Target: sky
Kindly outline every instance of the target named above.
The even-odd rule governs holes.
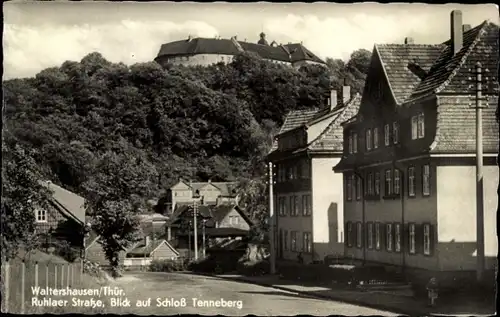
[[[186,38],[190,35],[194,37],[210,37],[219,36],[226,39],[236,35],[238,39],[256,43],[262,30],[266,33],[269,42],[274,40],[279,43],[299,42],[323,59],[327,57],[347,59],[354,50],[364,48],[371,51],[375,43],[403,43],[405,37],[412,37],[416,44],[437,44],[450,39],[450,12],[455,9],[463,11],[463,24],[477,25],[487,19],[499,25],[498,7],[493,4],[470,5],[388,4],[365,3],[353,4],[318,3],[227,3],[119,2],[115,3],[100,1],[69,2],[65,1],[35,2],[18,0],[4,3],[4,79],[34,76],[43,69],[60,65],[68,60],[78,61],[89,53],[97,51],[110,61],[128,64],[151,61],[156,57],[161,44]]]

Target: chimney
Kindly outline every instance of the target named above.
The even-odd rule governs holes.
[[[471,25],[469,24],[464,24],[462,28],[463,28],[463,32],[466,32],[470,30],[471,29]]]
[[[338,100],[337,97],[337,91],[334,89],[333,88],[330,92],[330,96],[328,101],[329,103],[330,110],[333,110],[337,105]]]
[[[188,39],[187,40],[188,42],[192,40],[192,36],[190,35],[188,35]]]
[[[462,49],[463,45],[463,41],[462,18],[462,12],[458,10],[453,10],[451,13],[451,42],[453,55],[457,53]]]
[[[351,93],[351,87],[347,85],[347,83],[346,79],[344,79],[344,83],[342,87],[341,93],[342,97],[342,100],[343,104],[347,103],[351,98],[350,91]]]
[[[148,246],[150,244],[151,238],[148,234],[145,238],[145,245]]]
[[[414,42],[413,38],[409,37],[406,37],[404,43],[405,44],[414,44]]]

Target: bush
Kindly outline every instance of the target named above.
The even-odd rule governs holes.
[[[270,273],[270,264],[269,260],[262,260],[258,261],[243,261],[238,263],[237,268],[238,273],[243,275],[252,276],[258,276],[268,274]]]
[[[154,272],[173,272],[182,271],[186,270],[186,264],[184,261],[180,260],[161,260],[153,259],[149,266],[149,271]]]
[[[187,267],[190,271],[194,272],[207,273],[215,273],[217,266],[217,261],[212,257],[209,257],[195,261],[190,262]]]

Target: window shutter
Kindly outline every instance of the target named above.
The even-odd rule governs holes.
[[[349,237],[348,226],[348,222],[345,222],[344,227],[344,244],[347,248],[348,247]]]
[[[415,245],[416,253],[419,254],[423,254],[423,248],[424,244],[423,237],[424,237],[423,232],[423,225],[419,224],[415,224]]]
[[[382,223],[380,224],[381,246],[381,250],[387,250],[387,244],[386,227],[386,223]]]
[[[436,229],[437,229],[435,225],[431,224],[430,225],[429,231],[430,239],[430,256],[433,256],[434,254],[435,238],[436,240],[437,234]]]
[[[361,234],[360,234],[361,236],[360,247],[363,248],[365,244],[364,243],[364,235],[365,237],[364,230],[365,226],[362,222],[361,224],[361,228],[360,226]]]

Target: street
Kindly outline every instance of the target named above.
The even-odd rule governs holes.
[[[264,316],[279,315],[294,315],[301,314],[325,316],[330,315],[375,315],[394,316],[398,314],[334,301],[309,298],[301,295],[261,286],[209,277],[176,273],[147,273],[129,273],[112,284],[117,287],[122,288],[126,294],[121,299],[128,298],[132,306],[110,311],[115,313],[150,314],[164,315],[187,314],[239,316],[251,314]],[[223,301],[222,307],[199,307],[207,300],[216,300]],[[146,303],[150,297],[150,307],[136,307],[137,300]],[[157,305],[157,297],[163,302],[163,307]],[[201,300],[197,304],[193,303],[193,299]]]

